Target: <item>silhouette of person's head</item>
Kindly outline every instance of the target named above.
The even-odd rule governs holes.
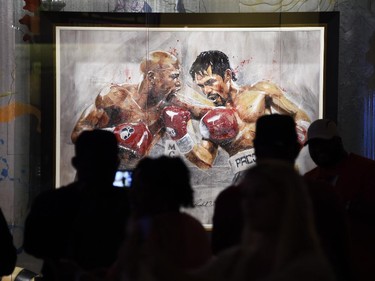
[[[300,149],[294,121],[292,117],[288,115],[273,114],[271,115],[264,115],[257,119],[256,126],[256,133],[254,141],[255,154],[258,162],[267,159],[277,159],[287,161],[293,164],[299,153]]]
[[[190,183],[190,173],[186,165],[180,158],[162,156],[158,158],[143,158],[138,164],[133,173],[132,190],[134,197],[135,210],[138,215],[151,215],[163,212],[172,211],[178,211],[182,207],[193,207],[193,190]]]
[[[118,150],[118,146],[116,138],[114,134],[108,131],[102,130],[93,130],[91,131],[83,131],[79,136],[75,144],[75,155],[72,159],[72,165],[77,169],[78,180],[93,183],[101,182],[112,183],[119,164]]]
[[[347,154],[345,150],[343,145],[342,140],[338,132],[335,122],[329,119],[318,119],[311,124],[308,129],[307,136],[307,140],[305,145],[309,144],[308,145],[310,156],[317,166],[322,167],[330,167],[334,166],[340,162]]]

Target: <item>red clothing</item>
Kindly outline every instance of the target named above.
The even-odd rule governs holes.
[[[323,181],[331,184],[339,199],[345,207],[347,220],[349,225],[349,241],[352,252],[353,259],[353,263],[356,273],[356,280],[375,280],[375,161],[354,154],[350,154],[343,161],[333,168],[327,168],[317,167],[305,174],[305,178]]]
[[[358,200],[364,200],[365,203],[375,203],[375,161],[353,154],[349,154],[347,158],[335,167],[330,169],[317,167],[305,174],[306,178],[325,181],[334,186],[334,189],[344,204],[347,209],[349,209],[355,205]]]

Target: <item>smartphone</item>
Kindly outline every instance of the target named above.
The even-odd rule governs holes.
[[[132,170],[118,170],[116,173],[115,178],[113,184],[115,187],[128,188],[131,186],[132,180]]]

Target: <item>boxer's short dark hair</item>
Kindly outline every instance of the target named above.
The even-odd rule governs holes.
[[[202,73],[207,70],[208,67],[211,66],[213,74],[216,74],[224,78],[225,72],[228,69],[232,70],[232,81],[236,81],[237,79],[233,70],[230,65],[229,59],[227,55],[220,51],[214,50],[207,51],[201,52],[193,63],[189,71],[190,74],[193,80],[195,80],[195,73]]]

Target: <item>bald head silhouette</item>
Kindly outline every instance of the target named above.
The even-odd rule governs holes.
[[[103,130],[93,130],[91,131],[85,131],[80,134],[75,144],[75,155],[72,160],[73,165],[77,171],[78,175],[78,180],[89,182],[104,182],[112,183],[119,164],[118,149],[118,144],[115,135],[111,132]]]
[[[283,160],[293,164],[299,154],[300,148],[296,131],[294,119],[290,115],[273,114],[261,116],[256,123],[256,135],[254,141],[254,145],[257,161],[261,161],[265,159],[274,159]]]

